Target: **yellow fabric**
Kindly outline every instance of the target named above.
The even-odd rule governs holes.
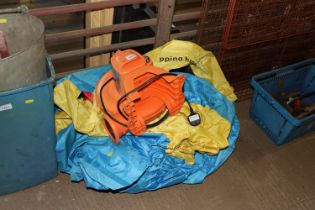
[[[55,87],[54,92],[54,100],[56,105],[70,117],[73,122],[75,129],[80,132],[86,134],[90,136],[107,136],[107,135],[102,124],[102,114],[101,110],[97,107],[96,103],[91,103],[90,101],[79,98],[81,92],[70,80],[66,80],[61,83]],[[61,123],[62,120],[59,115],[56,115],[56,121],[57,121],[56,125],[57,131],[61,129],[67,122]]]
[[[187,117],[190,112],[189,107],[186,102],[178,115],[170,117],[164,122],[160,125],[156,127],[149,129],[148,132],[157,133],[161,133],[168,137],[170,141],[167,148],[166,152],[170,155],[181,158],[185,159],[187,163],[194,164],[194,153],[197,151],[202,153],[213,154],[217,154],[219,150],[227,147],[228,143],[227,139],[230,132],[231,126],[229,122],[218,114],[215,110],[211,109],[207,106],[204,107],[200,105],[196,104],[191,104],[195,112],[199,113],[201,120],[201,124],[198,126],[190,126],[189,122],[187,121]]]
[[[189,125],[187,118],[189,114],[189,106],[185,103],[180,112],[175,116],[170,117],[160,125],[154,128],[149,129],[147,132],[164,134],[170,141],[166,150],[167,153],[173,156],[185,159],[186,163],[194,164],[194,154],[197,150],[202,153],[213,154],[217,154],[221,148],[222,149],[228,146],[227,138],[230,131],[230,123],[218,114],[215,110],[211,109],[207,106],[204,107],[197,104],[192,104],[193,109],[201,115],[201,125],[194,127]],[[78,97],[82,93],[70,80],[65,80],[54,88],[54,97],[55,103],[61,110],[55,114],[56,122],[56,129],[57,133],[68,126],[73,122],[75,129],[90,136],[108,136],[102,124],[102,114],[95,101],[92,103],[89,101]]]
[[[63,111],[59,111],[55,113],[55,121],[56,133],[58,133],[62,130],[66,128],[72,123],[72,119],[71,118],[66,112]]]
[[[230,85],[226,79],[215,57],[210,51],[205,50],[193,42],[177,40],[173,40],[160,47],[153,50],[145,54],[151,58],[155,66],[157,66],[167,70],[175,69],[190,65],[195,75],[201,78],[208,80],[213,86],[230,100],[235,102],[237,98],[232,87]]]

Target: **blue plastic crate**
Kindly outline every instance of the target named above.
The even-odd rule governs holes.
[[[297,119],[288,112],[273,96],[280,96],[281,92],[279,85],[280,79],[284,87],[284,92],[288,93],[289,92],[297,91],[303,94],[309,93],[315,91],[315,59],[311,59],[281,68],[265,73],[254,76],[251,81],[251,84],[254,90],[253,95],[250,113],[252,118],[258,126],[260,126],[271,139],[278,145],[286,143],[308,132],[315,131],[315,114],[313,114],[301,119]],[[305,100],[304,103],[315,104],[315,94]]]
[[[45,80],[31,86],[25,87],[10,91],[0,92],[0,184],[0,195],[18,191],[36,185],[53,178],[57,176],[57,165],[55,153],[55,143],[56,145],[54,118],[53,95],[53,83],[55,76],[53,67],[49,59],[47,59],[47,70],[48,78]]]

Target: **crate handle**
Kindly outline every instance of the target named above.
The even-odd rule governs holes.
[[[269,74],[265,76],[262,75],[261,77],[256,79],[257,81],[261,81],[271,78],[275,78],[282,77],[282,76],[290,74],[295,71],[299,70],[303,67],[304,67],[304,65],[302,66],[298,66],[294,68],[291,68],[289,71],[285,72],[279,72],[279,70],[274,70],[277,71],[271,74]],[[305,66],[307,66],[306,64]]]
[[[261,76],[261,77],[256,79],[256,81],[262,81],[267,79],[272,78],[278,75],[276,74],[278,73],[272,73],[274,74],[270,74],[265,76]]]
[[[273,73],[265,73],[267,74],[266,76],[262,75],[258,78],[257,77],[256,81],[262,81],[267,79],[272,78],[283,75],[277,71],[281,70],[279,69],[273,71],[276,71]],[[314,61],[310,63],[308,62],[305,63],[305,62],[298,65],[293,66],[293,68],[291,68],[291,72],[293,71],[296,71],[301,69],[301,68],[309,66],[310,64],[315,65],[315,62]],[[286,72],[285,74],[290,73],[290,72]]]
[[[28,13],[29,10],[27,6],[26,5],[22,5],[16,8],[1,9],[0,12],[0,14],[4,14],[17,13],[21,13],[23,14]]]
[[[310,64],[315,65],[315,62],[310,62],[312,63],[304,63],[300,65],[295,66],[293,70],[298,70],[304,67],[306,67],[310,65]]]

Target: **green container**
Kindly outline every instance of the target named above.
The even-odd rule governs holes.
[[[47,78],[33,85],[16,89],[10,91],[0,92],[0,195],[9,193],[24,189],[44,182],[57,176],[57,165],[55,151],[56,138],[55,134],[53,96],[53,82],[55,78],[54,69],[49,58],[47,58]]]

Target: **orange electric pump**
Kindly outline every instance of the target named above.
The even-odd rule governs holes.
[[[163,69],[153,66],[152,61],[147,57],[145,57],[133,50],[118,51],[111,57],[112,70],[108,72],[101,78],[96,87],[96,100],[99,107],[103,110],[104,126],[112,140],[118,144],[121,136],[125,134],[129,131],[133,134],[138,136],[145,132],[147,128],[156,126],[168,117],[168,115],[174,115],[179,112],[185,100],[183,89],[185,78],[183,74],[175,74],[167,72]]]

